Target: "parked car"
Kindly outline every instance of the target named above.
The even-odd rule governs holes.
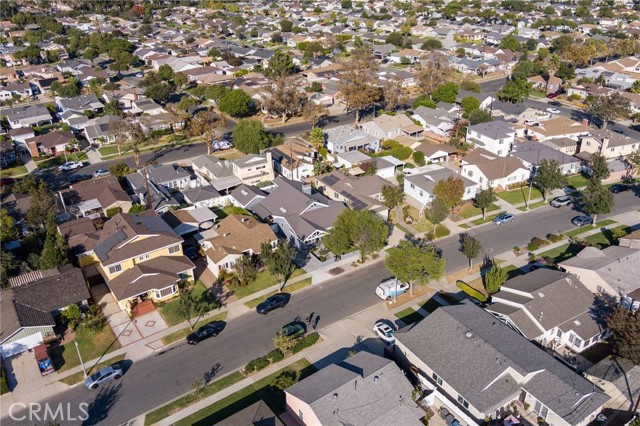
[[[35,347],[34,350],[35,356],[41,375],[44,376],[54,372],[53,364],[48,353],[47,347],[44,343]]]
[[[66,171],[75,170],[83,167],[83,163],[81,162],[76,162],[70,161],[72,162],[67,162],[57,168],[59,169],[57,170],[65,172]]]
[[[609,191],[615,194],[626,191],[630,189],[630,186],[626,184],[613,184],[609,189]]]
[[[613,132],[623,135],[625,134],[623,130],[621,129],[613,129],[612,128]]]
[[[394,277],[393,277],[382,280],[376,289],[376,295],[384,300],[390,301],[396,296],[403,294],[409,290],[410,284],[401,282]]]
[[[572,197],[567,195],[563,196],[560,196],[553,199],[550,203],[551,206],[557,208],[564,206],[570,205],[572,201]]]
[[[136,72],[135,77],[139,78],[143,78],[144,74],[143,76],[143,73],[137,73]]]
[[[552,106],[558,107],[562,106],[562,103],[558,101],[551,101],[547,103]]]
[[[560,114],[561,111],[556,108],[547,108],[546,111],[552,114]]]
[[[69,183],[74,183],[79,182],[85,180],[91,179],[92,177],[91,175],[85,174],[76,174],[78,175],[73,175],[68,178]]]
[[[508,213],[501,213],[493,219],[493,223],[499,225],[501,225],[505,223],[513,222],[515,219],[515,215]]]
[[[394,330],[388,325],[382,322],[376,322],[374,325],[373,330],[381,339],[388,343],[395,343],[395,337],[393,336]]]
[[[102,384],[113,380],[117,380],[121,378],[123,374],[123,371],[118,364],[113,364],[115,365],[108,366],[100,370],[89,377],[85,380],[84,384],[87,389],[96,389]]]
[[[572,224],[578,227],[581,227],[586,225],[590,225],[592,222],[592,218],[588,215],[581,215],[573,218],[571,222],[572,222]]]
[[[195,246],[191,245],[185,245],[184,250],[185,255],[190,259],[196,259],[198,256],[198,250]]]
[[[97,169],[95,172],[94,170],[93,177],[96,177],[95,178],[109,175],[111,173],[106,169]]]
[[[287,337],[300,337],[306,333],[306,325],[299,321],[294,321],[282,327],[278,334]]]
[[[550,93],[552,94],[548,94],[547,97],[549,99],[553,99],[559,96],[559,94],[557,93]]]
[[[16,181],[12,178],[8,177],[9,178],[0,178],[0,187],[9,186],[14,184],[15,182]]]
[[[271,296],[256,306],[257,313],[264,315],[278,308],[284,308],[288,303],[290,299],[290,294],[286,293],[278,293]]]
[[[195,331],[187,336],[186,340],[189,345],[194,345],[210,337],[214,337],[218,335],[225,327],[226,323],[222,321],[215,321],[204,325],[200,327]]]

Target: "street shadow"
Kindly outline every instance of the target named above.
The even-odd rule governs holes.
[[[89,405],[87,409],[88,418],[81,423],[84,426],[104,424],[111,409],[112,409],[119,398],[119,393],[122,386],[121,383],[114,383],[106,387],[100,388],[94,400]]]

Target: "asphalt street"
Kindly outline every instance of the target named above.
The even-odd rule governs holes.
[[[88,390],[82,386],[77,386],[47,401],[54,408],[60,403],[70,406],[70,417],[76,418],[82,414],[78,409],[80,402],[89,404],[90,419],[84,422],[64,420],[59,424],[116,425],[124,423],[191,390],[191,385],[196,378],[216,378],[240,368],[252,359],[265,354],[274,348],[272,338],[281,327],[298,317],[303,320],[313,312],[319,317],[318,328],[320,329],[382,301],[375,294],[375,288],[382,279],[391,276],[382,262],[363,268],[292,296],[290,303],[284,308],[262,316],[252,312],[230,321],[218,337],[208,339],[193,347],[181,342],[139,362],[134,363],[120,380],[95,391]],[[34,422],[20,421],[4,418],[1,425],[30,425]],[[16,412],[14,417],[19,418],[25,412]]]

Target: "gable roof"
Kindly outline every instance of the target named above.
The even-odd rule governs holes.
[[[240,254],[249,250],[256,254],[260,254],[262,243],[266,242],[270,243],[278,239],[267,224],[261,223],[251,216],[232,214],[220,221],[215,229],[216,236],[207,240],[211,246],[206,252],[207,256],[216,263],[220,261],[230,254]]]
[[[480,170],[490,181],[506,177],[510,175],[519,169],[526,169],[518,158],[512,156],[504,157],[500,157],[482,148],[477,148],[468,155],[463,158],[463,161],[468,164],[477,166]]]
[[[478,184],[465,177],[447,168],[435,165],[431,165],[420,169],[414,173],[408,174],[405,175],[405,179],[417,186],[417,187],[426,191],[430,194],[433,194],[434,188],[439,181],[448,179],[450,177],[461,179],[464,183],[464,187],[467,188]]]
[[[514,144],[513,148],[512,155],[522,160],[534,165],[540,164],[542,160],[553,161],[553,160],[557,161],[559,165],[565,165],[579,162],[579,160],[572,156],[566,154],[557,149],[555,149],[542,143],[529,141],[527,142]]]
[[[82,202],[97,199],[103,209],[108,207],[120,201],[124,202],[131,201],[130,197],[121,187],[117,177],[112,175],[73,184],[67,189],[59,191],[65,205],[70,206],[76,205]]]
[[[500,120],[482,123],[474,125],[468,127],[468,132],[476,132],[495,140],[499,139],[503,139],[512,136],[516,132],[514,128],[505,122]]]
[[[0,290],[0,342],[5,340],[24,327],[29,327],[52,326],[56,324],[50,312],[45,311],[31,307],[15,300],[15,293],[12,289]]]

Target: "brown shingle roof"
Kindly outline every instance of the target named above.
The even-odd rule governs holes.
[[[258,222],[255,218],[248,216],[233,214],[221,220],[216,230],[219,235],[209,240],[213,247],[206,251],[207,256],[217,263],[230,254],[238,254],[250,250],[254,253],[259,254],[261,250],[261,244],[264,242],[272,242],[277,239],[269,225]]]
[[[490,180],[499,179],[508,176],[520,168],[525,168],[521,161],[515,157],[499,157],[481,148],[477,148],[470,154],[464,157],[464,161],[472,165],[476,165],[485,176]]]

